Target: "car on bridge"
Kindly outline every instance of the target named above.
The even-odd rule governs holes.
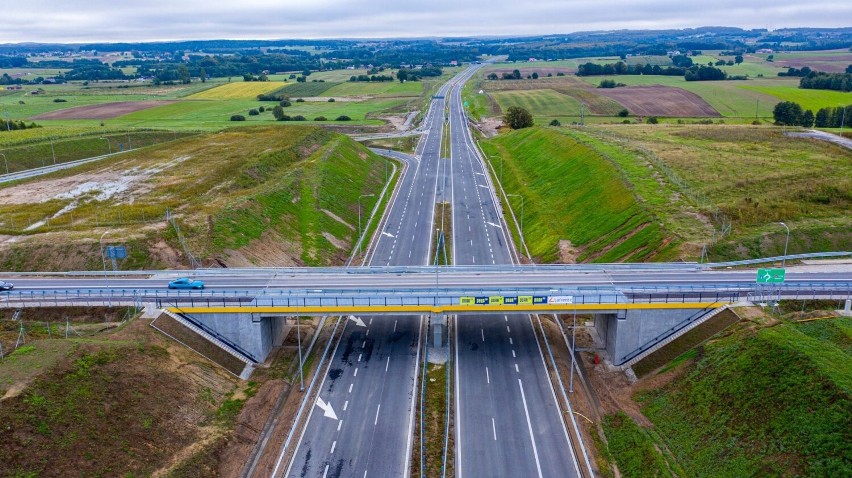
[[[190,278],[185,277],[181,278],[175,279],[169,282],[168,287],[170,289],[204,289],[204,282],[199,280],[195,280]]]
[[[8,291],[14,288],[14,286],[11,282],[0,281],[0,291]]]

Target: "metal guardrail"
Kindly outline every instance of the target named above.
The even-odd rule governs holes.
[[[380,274],[435,273],[436,266],[364,266],[362,267],[267,267],[245,268],[202,268],[191,270],[88,271],[46,271],[30,272],[0,271],[0,276],[6,277],[21,276],[93,277],[151,276],[156,275],[173,276],[256,275],[262,274],[269,275],[329,274],[344,273],[358,275]],[[689,271],[763,264],[783,261],[784,255],[764,258],[716,263],[679,262],[657,263],[617,263],[569,264],[513,265],[479,266],[438,266],[440,273],[464,272],[475,273],[529,272],[593,272],[656,271]],[[839,251],[788,255],[787,260],[852,257],[852,252]]]

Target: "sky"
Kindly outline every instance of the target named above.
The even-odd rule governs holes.
[[[533,35],[595,30],[684,28],[702,26],[733,26],[746,28],[825,27],[852,26],[852,1],[796,0],[720,0],[699,2],[686,0],[291,0],[32,0],[3,2],[0,8],[0,43],[41,42],[75,43],[217,39],[354,38],[502,35]]]

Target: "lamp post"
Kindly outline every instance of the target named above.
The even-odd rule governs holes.
[[[49,138],[51,146],[52,155],[54,166],[56,163],[56,158],[53,140],[55,139],[51,136]]]
[[[524,247],[526,249],[523,224],[524,222],[524,196],[517,194],[507,194],[507,197],[513,197],[513,196],[521,198],[521,217],[520,228],[521,240]]]
[[[363,253],[362,252],[362,237],[361,214],[361,199],[365,197],[373,197],[375,194],[365,194],[359,196],[358,201],[358,225],[359,237],[358,235],[359,254]]]
[[[110,155],[112,153],[111,148],[111,144],[108,138],[104,137],[102,137],[98,139],[101,139],[107,141],[108,145],[109,153]]]
[[[8,176],[9,172],[8,161],[6,156],[5,153],[0,153],[4,158],[5,168],[6,173]]]
[[[126,134],[128,142],[128,150],[132,149],[132,145],[130,136],[128,131]]]
[[[787,250],[789,241],[790,231],[789,227],[783,222],[781,222],[777,223],[785,227],[786,231],[786,237],[784,251],[784,255],[782,261],[782,268],[785,268],[787,254]]]

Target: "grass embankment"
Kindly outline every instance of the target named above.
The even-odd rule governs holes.
[[[646,478],[673,477],[670,466],[659,452],[648,431],[639,426],[628,416],[621,411],[617,414],[606,416],[603,421],[603,429],[607,438],[607,451],[617,464],[620,475],[625,478]]]
[[[676,125],[638,126],[604,127],[592,130],[600,143],[609,143],[619,148],[638,165],[647,164],[647,168],[635,170],[633,182],[640,189],[640,179],[651,185],[658,182],[660,190],[669,189],[667,196],[681,202],[685,197],[700,215],[690,214],[704,221],[705,227],[687,226],[688,217],[670,208],[662,216],[668,226],[697,247],[692,248],[696,257],[702,243],[708,244],[710,260],[719,260],[760,257],[783,254],[786,231],[776,223],[783,220],[791,229],[789,253],[847,250],[852,246],[852,217],[848,213],[852,203],[852,166],[847,149],[826,142],[784,136],[779,128],[744,126],[682,126]],[[731,234],[711,247],[714,237],[712,225],[719,226],[715,211],[721,212],[731,223]],[[645,186],[644,197],[652,198],[656,208],[666,208],[664,196]],[[669,226],[669,219],[678,217],[683,226]],[[681,184],[673,184],[672,173]]]
[[[837,318],[828,320],[800,323],[783,322],[761,328],[747,323],[730,335],[713,341],[701,348],[695,361],[689,364],[675,380],[659,389],[637,395],[644,413],[654,423],[654,430],[688,476],[852,476],[852,450],[849,446],[849,432],[852,428],[852,356],[848,347],[852,339],[852,318]]]
[[[426,437],[423,447],[423,454],[425,466],[425,473],[421,475],[421,458],[419,434],[415,442],[415,451],[412,456],[412,477],[420,478],[425,477],[442,476],[444,443],[447,415],[447,364],[429,364],[427,372],[422,380],[426,380],[423,423]],[[452,476],[452,462],[448,459],[447,476]],[[448,448],[452,451],[453,443],[451,438]],[[418,422],[417,432],[421,432]]]
[[[123,268],[176,266],[185,263],[173,230],[162,221],[168,207],[177,217],[192,253],[208,263],[218,261],[228,264],[303,264],[308,265],[339,264],[345,260],[357,233],[358,197],[363,194],[377,194],[360,200],[363,211],[371,210],[385,182],[385,160],[346,137],[319,128],[294,126],[244,129],[190,138],[171,144],[121,156],[3,188],[5,198],[0,201],[0,228],[4,234],[21,236],[19,240],[0,251],[0,269],[48,270],[91,268],[100,265],[97,240],[107,228],[111,231],[106,241],[128,243],[131,259],[119,265]]]
[[[171,460],[184,452],[195,448],[194,442],[208,443],[221,437],[232,425],[244,399],[231,396],[235,382],[206,363],[200,363],[193,353],[170,345],[143,322],[133,321],[114,333],[102,333],[96,338],[59,338],[33,340],[0,362],[0,377],[22,378],[13,387],[17,392],[1,400],[0,419],[5,424],[0,431],[0,475],[14,477],[107,476],[148,476],[159,470],[167,469]],[[20,371],[38,366],[35,378],[23,379]],[[246,395],[253,393],[249,386]]]
[[[672,239],[640,201],[614,165],[592,148],[554,130],[545,128],[531,128],[506,133],[482,144],[487,155],[502,157],[503,185],[507,194],[520,194],[524,199],[524,232],[526,243],[537,262],[591,262],[639,261],[672,257],[674,247]],[[521,215],[520,201],[512,197],[512,205],[519,222]],[[506,214],[516,243],[520,243],[511,215]],[[499,158],[490,160],[499,179],[501,166]]]
[[[157,131],[99,132],[93,133],[89,130],[84,137],[82,132],[77,135],[53,138],[54,130],[40,128],[33,131],[43,133],[39,138],[33,135],[17,144],[11,143],[0,152],[4,153],[8,162],[8,169],[10,173],[82,159],[159,144],[187,136],[186,132]],[[5,164],[0,166],[0,174],[6,173]]]

